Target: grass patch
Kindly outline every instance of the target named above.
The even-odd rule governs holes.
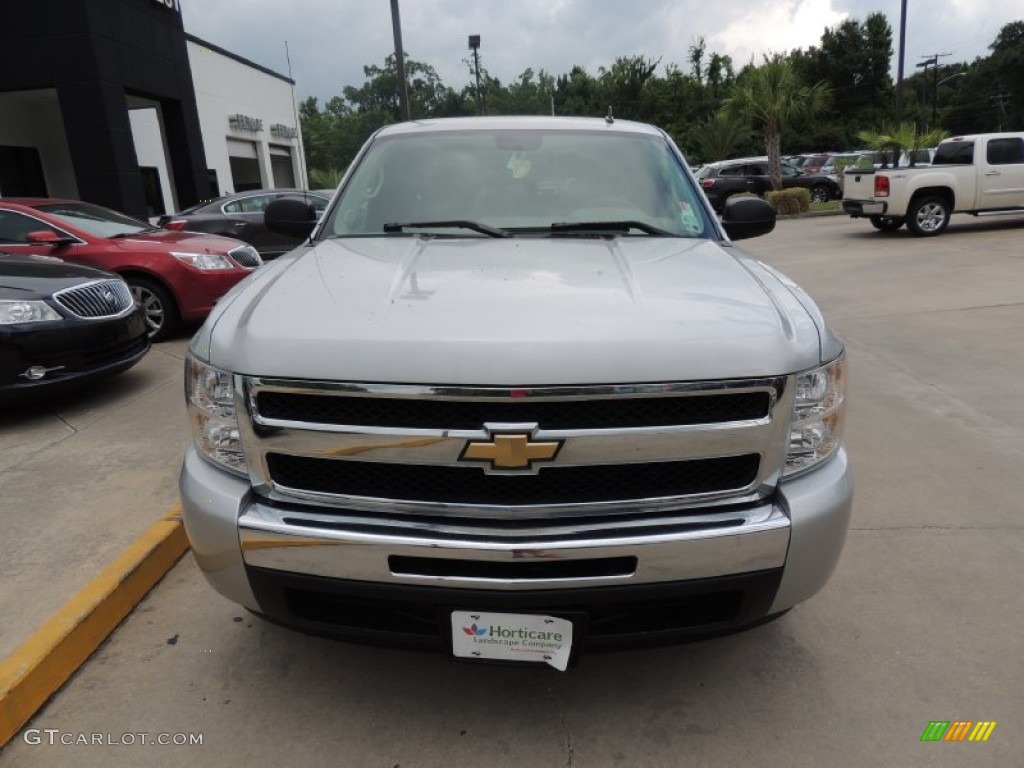
[[[841,211],[841,200],[832,200],[819,203],[810,203],[809,210],[811,212]]]

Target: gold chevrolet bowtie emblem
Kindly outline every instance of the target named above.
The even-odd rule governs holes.
[[[489,461],[494,469],[528,469],[533,461],[548,461],[554,459],[562,445],[561,441],[531,442],[529,434],[495,434],[491,442],[468,442],[460,459],[475,461]]]

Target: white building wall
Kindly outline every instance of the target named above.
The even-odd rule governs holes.
[[[65,137],[63,120],[55,88],[43,90],[16,92],[0,94],[0,145],[35,147],[38,151],[49,196],[78,199],[78,189],[69,148]]]
[[[293,174],[298,186],[307,187],[304,163],[300,162],[301,136],[293,139],[272,135],[271,126],[278,124],[298,130],[292,95],[292,86],[285,81],[189,40],[187,44],[200,123],[208,166],[216,171],[221,193],[236,192],[229,162],[229,139],[254,143],[263,187],[278,186],[272,177],[269,145],[289,147],[291,153]],[[261,130],[251,130],[229,124],[231,115],[242,115],[262,122]]]
[[[158,169],[163,200],[168,212],[178,210],[177,200],[173,189],[173,179],[167,163],[167,152],[158,107],[134,108],[129,110],[129,115],[138,164],[141,167],[154,167]]]

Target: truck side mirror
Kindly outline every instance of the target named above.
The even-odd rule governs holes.
[[[280,234],[303,239],[309,236],[317,222],[318,216],[313,205],[304,200],[295,198],[283,198],[270,202],[264,210],[264,223],[268,230]]]
[[[721,222],[727,234],[732,241],[755,237],[769,233],[774,230],[776,223],[776,212],[773,206],[766,201],[758,198],[744,197],[732,197],[726,202]]]

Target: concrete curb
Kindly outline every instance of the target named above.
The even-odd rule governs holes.
[[[0,747],[4,746],[110,635],[131,611],[187,551],[188,543],[181,517],[180,505],[175,505],[41,626],[39,630],[0,664]]]
[[[830,211],[810,211],[803,213],[797,214],[777,215],[777,219],[797,219],[830,216],[849,215],[841,209],[840,210]]]

